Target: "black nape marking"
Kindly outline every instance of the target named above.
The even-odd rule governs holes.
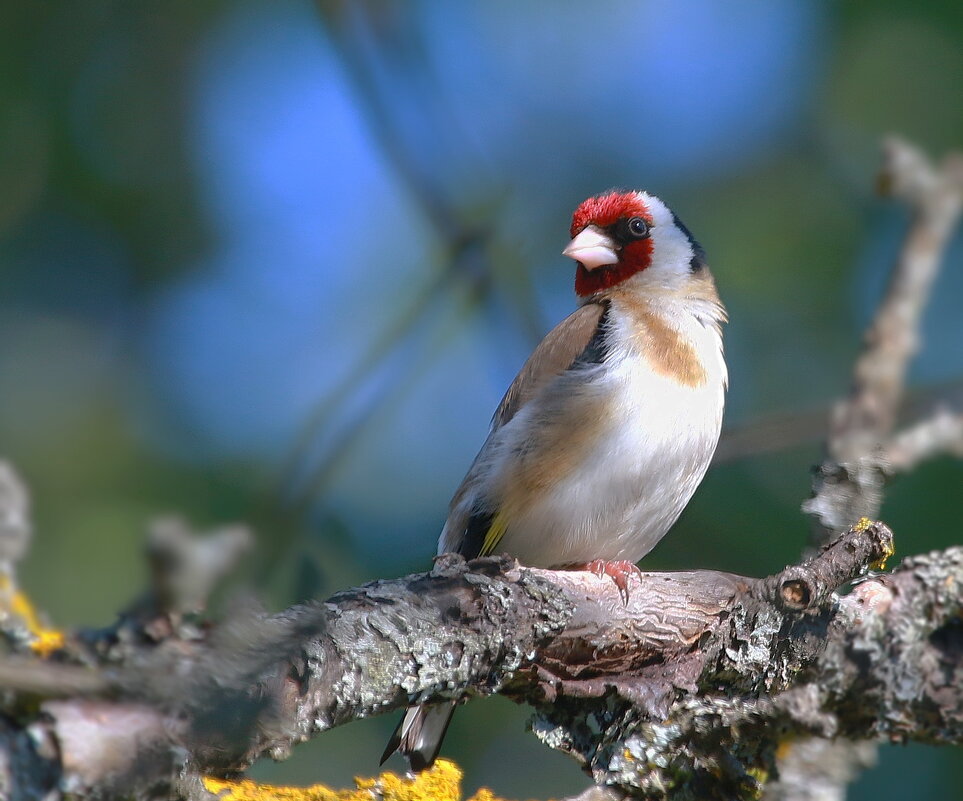
[[[706,254],[704,250],[684,223],[683,223],[673,211],[672,215],[674,224],[683,232],[690,244],[693,250],[693,256],[690,260],[689,266],[690,272],[695,273],[699,272],[707,267]]]
[[[699,258],[698,256],[694,256],[690,259],[689,268],[691,273],[697,273],[703,270],[708,266],[704,258]]]

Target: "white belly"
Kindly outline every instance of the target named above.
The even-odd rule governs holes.
[[[724,377],[712,370],[708,382],[694,389],[655,373],[640,359],[624,358],[610,369],[598,389],[607,396],[605,421],[593,447],[586,449],[585,457],[554,484],[532,498],[525,508],[517,510],[496,550],[513,554],[525,565],[551,567],[587,562],[596,559],[637,561],[650,551],[677,519],[704,476],[718,442],[723,411]]]

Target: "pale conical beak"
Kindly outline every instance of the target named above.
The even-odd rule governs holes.
[[[588,226],[576,235],[562,252],[566,256],[577,261],[590,271],[603,266],[617,264],[619,259],[612,240],[596,226]]]

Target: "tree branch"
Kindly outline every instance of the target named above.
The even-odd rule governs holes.
[[[669,574],[645,573],[631,581],[627,606],[612,581],[587,573],[526,569],[505,558],[441,558],[431,573],[369,584],[273,617],[253,616],[220,637],[187,641],[177,637],[133,648],[105,637],[95,647],[108,662],[122,648],[129,664],[106,685],[75,688],[87,697],[42,701],[44,734],[59,744],[59,768],[82,791],[121,785],[128,797],[143,797],[176,774],[182,783],[198,772],[231,774],[262,754],[281,756],[304,738],[360,717],[401,708],[414,697],[435,700],[500,692],[535,706],[535,732],[542,740],[575,756],[597,781],[652,796],[660,786],[706,798],[744,798],[759,790],[758,776],[773,770],[772,725],[787,736],[812,733],[868,737],[882,735],[958,743],[963,737],[963,675],[952,649],[962,644],[959,622],[963,548],[913,559],[891,576],[866,580],[843,600],[832,592],[892,552],[891,532],[881,524],[859,524],[811,560],[763,580],[706,571]],[[14,682],[20,693],[46,694],[45,687]],[[729,753],[738,740],[740,759],[733,763]]]
[[[881,450],[879,456],[880,464],[887,474],[892,475],[910,472],[922,462],[940,455],[947,454],[963,458],[963,414],[955,414],[946,409],[938,409],[932,416],[893,436]]]
[[[775,413],[759,417],[740,424],[728,425],[724,428],[720,442],[712,462],[714,466],[766,454],[781,452],[804,445],[824,440],[831,407],[827,404],[807,409]],[[963,408],[963,379],[958,379],[927,385],[907,392],[898,414],[901,419],[921,419],[947,408]]]

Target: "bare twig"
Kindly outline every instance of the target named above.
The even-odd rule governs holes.
[[[866,333],[864,347],[855,365],[853,390],[833,409],[826,458],[815,475],[813,494],[803,507],[816,521],[812,539],[816,547],[861,516],[874,517],[879,513],[886,471],[878,456],[893,429],[905,389],[905,376],[908,363],[917,350],[920,319],[948,241],[958,221],[963,202],[963,158],[953,154],[938,167],[932,165],[918,149],[901,140],[892,137],[884,143],[884,161],[879,184],[909,207],[911,215],[910,229],[891,278],[889,288]]]
[[[845,801],[849,784],[857,778],[863,770],[874,766],[877,762],[877,745],[868,741],[852,741],[839,738],[831,741],[820,738],[809,738],[782,745],[779,763],[779,778],[768,785],[763,796],[763,801],[783,801],[788,798],[797,801]]]
[[[627,796],[626,792],[621,791],[614,787],[601,785],[593,785],[577,795],[563,800],[564,801],[621,801]]]
[[[828,403],[811,408],[770,414],[739,424],[726,426],[713,459],[714,466],[762,455],[782,452],[807,444],[823,441],[826,436],[826,428],[832,408]],[[963,408],[963,378],[915,388],[907,392],[899,414],[900,420],[919,420],[944,408]]]
[[[15,657],[0,658],[0,689],[45,698],[65,698],[109,695],[119,689],[109,676],[106,670],[98,670],[77,666],[41,662],[35,658]]]
[[[881,186],[910,209],[911,220],[907,238],[891,277],[889,288],[865,336],[865,347],[855,366],[853,392],[834,411],[830,436],[830,456],[842,463],[856,462],[877,447],[881,439],[892,430],[904,391],[906,368],[919,347],[919,324],[948,241],[956,226],[963,203],[963,159],[953,154],[939,167],[933,166],[919,149],[895,137],[884,142],[884,162],[880,177]]]
[[[197,537],[184,521],[178,518],[170,517],[154,521],[149,532],[147,547],[148,560],[151,571],[152,596],[160,612],[177,615],[201,611],[217,584],[233,571],[241,557],[251,549],[253,542],[249,529],[239,525],[225,527]]]
[[[321,434],[358,391],[365,378],[408,343],[417,327],[444,296],[460,284],[466,287],[474,305],[489,299],[498,277],[491,264],[490,247],[494,235],[493,224],[469,222],[436,179],[406,146],[376,77],[377,72],[364,54],[391,48],[366,47],[363,34],[384,37],[384,32],[400,19],[375,14],[371,9],[335,0],[320,0],[315,4],[329,32],[332,46],[367,120],[369,130],[383,155],[436,235],[440,254],[438,271],[396,319],[375,340],[347,377],[321,400],[305,422],[293,449],[279,471],[278,494],[287,499],[295,511],[300,511],[322,494],[332,475],[373,416],[401,392],[404,374],[397,370],[387,376],[384,389],[355,405],[351,420],[341,426],[320,455],[316,444]],[[534,343],[546,330],[534,300],[526,270],[515,270],[510,273],[514,288],[503,295],[516,311],[523,333]],[[277,551],[261,561],[262,577],[277,562]],[[488,212],[489,220],[494,219],[497,207]]]
[[[907,473],[924,461],[939,455],[947,454],[963,458],[963,414],[953,413],[946,409],[942,409],[935,412],[932,416],[893,436],[879,454],[880,463],[888,474]]]

